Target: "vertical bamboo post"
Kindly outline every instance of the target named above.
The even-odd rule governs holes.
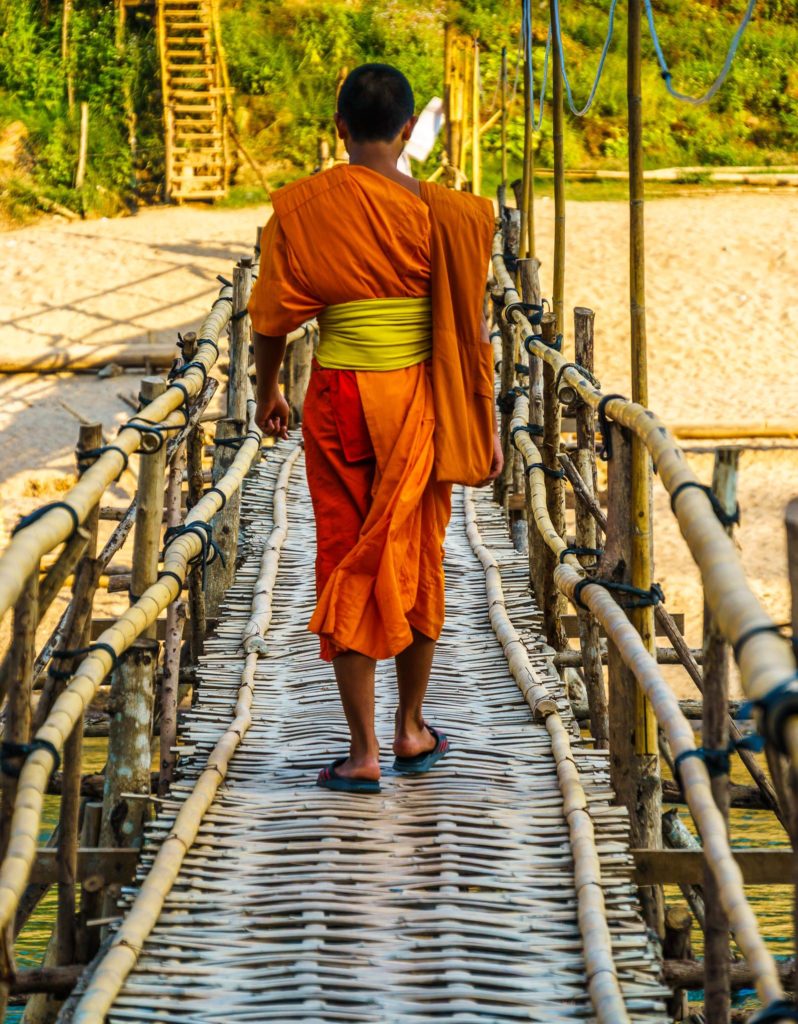
[[[506,509],[508,496],[512,486],[514,452],[509,433],[511,414],[501,410],[499,421],[500,435],[504,457],[504,470],[494,483],[494,499]],[[507,395],[515,385],[516,375],[515,367],[516,345],[514,328],[500,317],[498,326],[501,334],[502,353],[500,379],[500,392],[502,396]],[[517,219],[513,211],[505,208],[502,212],[504,251],[515,257],[519,254],[517,248],[519,236]]]
[[[346,162],[348,158],[343,140],[339,137],[337,131],[334,130],[335,147],[334,152],[334,158],[335,162]],[[339,71],[335,88],[335,108],[337,108],[338,97],[342,86],[348,74],[348,67],[342,67]]]
[[[164,500],[166,455],[165,439],[158,449],[140,455],[140,460],[131,580],[131,602],[135,601],[157,579]],[[160,377],[147,377],[142,380],[141,389],[142,402],[146,405],[166,390],[165,381]],[[157,626],[153,623],[142,636],[155,639]]]
[[[59,821],[59,836],[56,859],[58,871],[58,906],[56,928],[56,964],[62,966],[75,962],[77,941],[77,912],[75,899],[76,889],[80,807],[81,799],[80,793],[83,744],[83,722],[79,721],[64,744],[61,801]],[[90,533],[84,555],[75,572],[72,600],[82,600],[79,591],[82,578],[86,576],[96,579],[92,572],[96,555],[99,515],[99,506],[95,506],[83,527]],[[102,424],[95,423],[80,425],[77,452],[78,471],[81,476],[95,460],[85,455],[103,445]],[[91,586],[83,599],[87,607],[79,647],[87,646],[91,638],[91,607],[96,586]]]
[[[663,959],[688,960],[693,959],[691,942],[692,916],[687,906],[679,904],[667,907],[664,924]],[[683,989],[676,989],[665,1005],[670,1018],[676,1021],[685,1020],[689,1011],[687,992]]]
[[[522,192],[523,200],[522,205],[521,256],[535,257],[534,196],[534,124],[533,83],[533,69],[531,39],[531,26],[527,26],[524,32],[523,46],[524,52],[524,114],[525,120],[523,162]]]
[[[451,165],[453,161],[452,136],[452,57],[454,26],[450,21],[446,21],[444,28],[443,79],[444,87],[444,119],[446,163]]]
[[[35,657],[35,635],[39,616],[38,607],[39,569],[38,565],[29,577],[15,606],[10,651],[9,650],[11,675],[15,685],[10,690],[6,706],[4,740],[13,743],[28,743],[30,734],[31,712],[31,698]],[[0,807],[0,857],[5,856],[10,836],[10,827],[18,785],[17,778],[2,773],[0,780],[2,799]],[[4,1019],[8,1000],[10,983],[14,975],[13,926],[9,925],[1,935],[2,957],[0,964],[0,1018]]]
[[[208,565],[205,598],[207,615],[212,618],[216,617],[225,594],[235,577],[240,503],[240,489],[226,501],[224,506],[213,518],[213,536],[221,553]],[[235,458],[236,450],[223,442],[242,435],[244,428],[243,421],[227,419],[217,421],[212,472],[212,479],[214,486],[227,470]]]
[[[169,85],[169,70],[167,60],[167,34],[164,9],[164,3],[160,2],[156,4],[158,48],[161,77],[161,90],[163,111],[164,133],[164,195],[167,202],[170,198],[174,181],[174,120]]]
[[[480,47],[478,38],[474,37],[473,41],[472,88],[471,98],[472,102],[471,118],[472,140],[472,173],[471,177],[472,187],[472,192],[477,195],[481,195],[481,165],[480,118]]]
[[[290,384],[290,398],[286,398],[291,408],[293,427],[302,422],[305,397],[310,378],[314,348],[315,328],[307,328],[304,335],[293,342],[291,346],[289,370]]]
[[[787,564],[791,595],[791,605],[790,622],[795,654],[798,660],[798,645],[795,640],[798,635],[798,498],[794,498],[788,503],[785,513],[785,521],[787,544]],[[798,849],[794,846],[793,871],[794,895],[794,903],[793,922],[795,938],[798,942]],[[792,797],[791,815],[793,820],[798,820],[798,776],[793,770],[790,777],[790,785]],[[798,996],[798,974],[796,974],[795,987],[796,996]]]
[[[449,140],[450,147],[449,156],[449,162],[454,178],[455,187],[460,188],[460,177],[459,172],[462,164],[463,134],[462,118],[463,114],[463,99],[462,48],[453,26],[449,26],[451,30],[450,41],[449,102],[450,125]]]
[[[83,187],[85,176],[87,159],[89,120],[89,107],[87,102],[83,101],[80,105],[81,118],[80,123],[79,150],[75,181],[75,188],[79,190]]]
[[[555,214],[552,307],[561,328],[564,324],[565,225],[564,112],[563,80],[560,49],[561,43],[558,33],[552,32],[553,121],[554,202]],[[551,25],[555,24],[555,0],[550,0],[550,11]]]
[[[508,78],[507,47],[503,45],[501,56],[501,175],[501,186],[499,203],[500,207],[505,206],[508,180],[507,133],[508,105]]]
[[[543,383],[544,432],[540,448],[544,466],[550,471],[545,474],[547,508],[553,527],[563,540],[566,534],[565,505],[565,489],[562,469],[558,458],[561,440],[561,413],[560,404],[554,387],[555,371],[544,362],[542,375]],[[561,621],[566,609],[566,600],[554,584],[553,574],[557,564],[557,558],[546,545],[544,553],[544,577],[543,581],[544,597],[543,608],[545,629],[548,643],[557,651],[563,650],[569,645]],[[557,321],[554,313],[544,313],[540,329],[546,344],[553,345],[556,339]]]
[[[91,929],[87,928],[87,922],[101,916],[102,894],[92,879],[82,883],[81,890],[78,935],[76,953],[76,962],[81,963],[89,963],[99,947],[99,932],[96,927]],[[99,847],[99,841],[103,806],[101,801],[85,801],[80,836],[80,844],[82,848]]]
[[[469,128],[470,100],[472,87],[473,63],[469,56],[468,41],[463,39],[459,48],[461,69],[461,126],[460,149],[460,164],[461,180],[467,184],[463,187],[470,188],[472,184],[467,174],[467,157]]]
[[[167,608],[163,668],[163,678],[161,690],[160,745],[159,796],[167,792],[173,778],[176,761],[175,751],[180,660],[182,640],[186,617],[186,602],[180,596]],[[166,494],[166,527],[177,527],[182,518],[182,483],[187,464],[186,446],[184,442],[175,452],[170,466]]]
[[[188,578],[191,649],[191,659],[196,665],[202,652],[206,633],[206,619],[204,593],[200,573],[191,572]],[[204,434],[202,424],[198,423],[188,436],[186,444],[187,458],[187,509],[191,509],[201,498],[204,491],[202,461]],[[186,361],[190,361],[196,353],[196,334],[188,331],[183,340],[183,356]]]
[[[70,34],[70,22],[72,10],[72,0],[64,0],[62,14],[61,49],[61,57],[65,73],[68,107],[71,112],[74,107],[74,81],[70,63],[70,50],[69,46]]]
[[[578,616],[580,642],[589,707],[591,731],[596,748],[605,749],[609,746],[609,731],[607,701],[601,657],[599,624],[587,610],[579,609]],[[577,450],[575,454],[575,466],[590,496],[595,499],[597,491],[594,412],[586,403],[579,402],[576,411]],[[575,361],[589,372],[594,370],[594,312],[586,307],[576,307],[574,314]],[[598,545],[598,533],[595,520],[583,502],[575,500],[576,546],[596,549]],[[591,556],[588,565],[594,561]]]
[[[246,311],[252,284],[252,257],[243,257],[236,266],[233,273],[233,290],[232,317],[230,327],[230,359],[227,404],[227,418],[246,422],[246,411],[248,376],[250,333],[249,317]]]
[[[704,603],[702,745],[706,750],[727,750],[729,742],[729,649],[716,619]],[[707,1024],[726,1024],[730,1013],[729,938],[729,920],[721,905],[719,888],[711,870],[705,865],[704,878],[705,920],[705,1015]],[[739,460],[739,449],[721,448],[715,452],[712,489],[724,511],[732,515],[737,507],[737,475]],[[729,800],[729,773],[712,774],[711,785],[715,802],[728,824]],[[731,536],[733,527],[729,526],[725,528]]]
[[[648,405],[645,305],[644,192],[642,144],[641,26],[642,0],[633,0],[629,7],[627,89],[628,107],[630,215],[630,289],[632,400]],[[653,534],[651,520],[652,461],[641,439],[633,434],[631,446],[631,462],[632,530],[630,560],[632,585],[645,590],[650,588],[653,576]],[[658,771],[658,748],[657,723],[650,705],[638,690],[638,720],[635,731],[638,756],[646,759],[652,770]],[[648,650],[653,654],[655,649],[654,612],[653,606],[632,610],[630,617]]]
[[[647,702],[630,670],[625,666],[616,647],[608,640],[609,708],[609,727],[611,780],[619,804],[627,808],[630,820],[630,840],[633,847],[655,849],[661,847],[661,791],[656,730],[652,749],[646,749],[647,736],[640,738],[641,723],[644,728],[651,709],[640,707]],[[632,445],[626,430],[609,421],[607,429],[611,439],[612,457],[608,462],[608,522],[604,553],[600,565],[600,577],[627,583],[631,583],[630,572],[634,528],[633,503],[630,485],[632,474]],[[640,888],[641,904],[645,921],[661,935],[663,926],[662,890],[658,887]]]

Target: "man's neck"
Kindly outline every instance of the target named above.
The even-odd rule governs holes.
[[[414,194],[420,197],[420,189],[419,182],[414,178],[403,173],[397,168],[396,163],[399,154],[392,152],[387,152],[381,147],[377,151],[370,145],[352,146],[349,152],[349,162],[351,166],[364,166],[390,179],[406,188]]]

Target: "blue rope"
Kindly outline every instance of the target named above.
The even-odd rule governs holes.
[[[552,38],[551,24],[549,27],[545,51],[543,73],[539,99],[539,113],[536,120],[534,110],[534,77],[532,39],[531,0],[523,0],[522,9],[522,28],[521,32],[524,55],[529,64],[531,89],[530,102],[530,114],[533,131],[539,131],[542,125],[544,116],[544,99],[547,86]]]
[[[558,0],[553,0],[554,26],[559,46],[561,70],[569,107],[572,113],[579,117],[584,116],[591,108],[602,76],[607,56],[614,32],[614,18],[618,0],[611,0],[607,33],[593,84],[585,104],[581,109],[577,109],[566,70]],[[646,0],[646,6],[649,7],[649,0]]]
[[[662,49],[655,25],[654,17],[651,0],[644,1],[651,37],[661,71],[661,76],[670,95],[679,100],[694,106],[702,105],[710,101],[716,94],[726,80],[744,32],[750,22],[757,0],[749,0],[745,13],[728,49],[725,61],[719,74],[708,90],[702,96],[692,97],[675,90],[672,84],[672,75]]]

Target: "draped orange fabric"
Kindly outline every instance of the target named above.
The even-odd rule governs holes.
[[[365,166],[340,166],[273,193],[274,214],[262,234],[260,271],[249,306],[254,330],[273,337],[289,332],[330,305],[365,299],[433,296],[433,357],[427,363],[392,371],[329,370],[314,366],[304,408],[304,431],[308,479],[317,527],[316,575],[318,603],[309,627],[321,637],[321,656],[328,659],[347,649],[380,659],[396,655],[412,641],[412,628],[437,640],[444,618],[443,538],[450,513],[450,481],[476,482],[488,474],[492,450],[492,361],[489,347],[480,341],[481,298],[492,232],[492,206],[486,201],[426,186],[420,197]]]

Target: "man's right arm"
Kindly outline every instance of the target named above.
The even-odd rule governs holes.
[[[286,350],[286,336],[269,336],[253,331],[253,342],[256,372],[256,393],[257,405],[255,417],[256,422],[266,435],[286,438],[290,413],[290,408],[278,386],[279,373]]]

